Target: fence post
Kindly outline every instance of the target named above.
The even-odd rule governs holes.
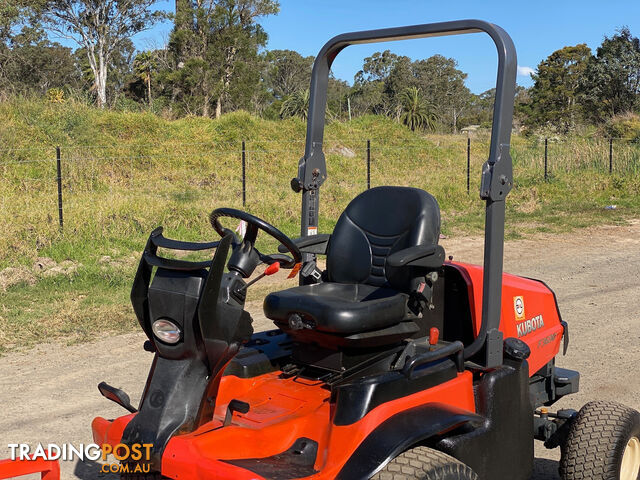
[[[609,171],[610,175],[612,173],[613,159],[613,138],[610,138],[609,143]]]
[[[371,150],[370,149],[370,141],[368,138],[367,143],[367,167],[366,165],[367,171],[367,189],[370,189],[370,159],[371,161],[370,154]]]
[[[56,150],[57,179],[58,199],[59,227],[62,232],[63,229],[63,210],[62,187],[61,160],[61,149],[57,145]]]
[[[246,153],[245,142],[243,139],[242,144],[242,202],[244,208],[246,205]]]
[[[549,139],[545,138],[544,157],[544,180],[547,181],[548,179],[548,140]]]
[[[469,196],[470,190],[470,150],[471,148],[470,137],[467,137],[467,176],[466,183],[467,193]]]

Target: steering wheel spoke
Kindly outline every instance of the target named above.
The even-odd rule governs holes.
[[[278,254],[273,254],[267,255],[259,254],[261,262],[262,262],[268,265],[278,262],[284,267],[281,268],[291,269],[295,264],[294,260],[290,256],[285,254],[281,254],[277,253]]]
[[[248,242],[252,244],[250,245],[254,245],[257,237],[259,228],[254,224],[249,223],[247,227],[246,232],[243,239],[243,242]]]

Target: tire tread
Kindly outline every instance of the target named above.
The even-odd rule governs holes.
[[[637,434],[640,427],[640,414],[635,410],[615,402],[595,401],[586,404],[579,412],[573,421],[566,441],[561,449],[561,460],[559,466],[559,472],[562,480],[585,480],[618,479],[619,473],[620,446],[621,442],[627,443],[629,434]]]
[[[404,452],[392,460],[379,472],[373,476],[371,480],[478,480],[477,476],[472,469],[456,459],[439,451],[427,447],[419,446]]]

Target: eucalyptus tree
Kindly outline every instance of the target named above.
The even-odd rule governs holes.
[[[110,63],[114,54],[120,51],[123,43],[130,42],[131,37],[149,28],[166,16],[164,12],[151,9],[157,0],[46,0],[41,10],[41,17],[46,28],[62,38],[73,41],[85,52],[94,80],[94,87],[98,106],[103,107],[107,104],[107,83]]]

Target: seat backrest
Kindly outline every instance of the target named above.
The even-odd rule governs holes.
[[[436,198],[422,190],[408,187],[382,186],[365,191],[352,200],[340,217],[332,234],[327,251],[327,272],[329,281],[344,283],[359,283],[377,286],[387,286],[400,291],[408,292],[413,273],[411,268],[396,269],[386,265],[386,258],[391,254],[402,249],[419,245],[437,244],[440,232],[440,211]]]

